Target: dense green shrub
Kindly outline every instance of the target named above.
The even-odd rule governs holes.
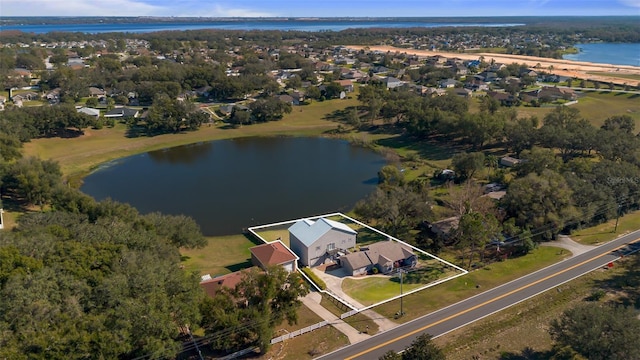
[[[324,281],[317,276],[311,269],[311,268],[306,267],[301,269],[307,277],[317,285],[317,287],[321,289],[321,290],[325,290],[326,289],[326,285]]]

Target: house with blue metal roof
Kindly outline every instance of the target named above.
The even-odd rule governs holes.
[[[299,258],[300,265],[313,267],[323,264],[325,260],[330,259],[340,252],[346,252],[347,249],[355,247],[357,232],[345,224],[325,218],[320,218],[315,221],[308,219],[298,221],[292,225],[289,229],[290,248]]]

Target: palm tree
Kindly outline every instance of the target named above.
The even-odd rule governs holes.
[[[497,156],[493,155],[487,155],[485,159],[485,164],[488,168],[489,166],[490,171],[487,177],[487,180],[489,180],[490,175],[493,175],[498,166],[499,162],[499,160]]]

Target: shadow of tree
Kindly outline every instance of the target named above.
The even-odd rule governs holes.
[[[241,270],[252,267],[253,265],[250,259],[247,259],[246,261],[239,263],[227,266],[225,268],[232,272],[240,271]]]
[[[503,360],[545,360],[550,358],[553,354],[547,351],[537,351],[529,347],[525,347],[520,353],[508,352],[503,352],[498,359]]]
[[[637,254],[622,258],[623,265],[620,261],[613,266],[624,266],[625,270],[619,274],[607,279],[594,281],[594,288],[602,290],[606,292],[616,292],[618,295],[615,303],[627,306],[633,306],[640,310],[640,257]],[[631,247],[640,245],[632,244]],[[625,256],[621,252],[619,255]]]
[[[456,147],[446,147],[439,144],[435,144],[427,140],[417,142],[415,138],[405,135],[401,135],[379,140],[378,141],[379,145],[395,149],[403,148],[409,150],[416,151],[422,158],[432,160],[449,160],[455,153],[466,149],[467,148],[462,146]]]

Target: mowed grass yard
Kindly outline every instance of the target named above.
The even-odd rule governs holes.
[[[391,298],[400,295],[400,283],[399,278],[382,275],[370,276],[358,278],[347,278],[342,281],[342,290],[348,295],[364,305],[368,306]],[[426,285],[424,284],[408,283],[403,285],[401,290],[405,293]]]
[[[404,307],[406,315],[398,320],[405,322],[434,311],[515,279],[565,259],[571,255],[568,251],[559,248],[546,246],[535,249],[528,255],[494,263],[449,281],[404,297]],[[377,313],[392,319],[401,305],[398,299],[373,308]]]
[[[212,237],[207,237],[208,245],[201,249],[181,249],[182,264],[187,271],[191,271],[199,273],[200,275],[209,274],[213,277],[226,274],[252,266],[250,248],[259,244],[258,242],[251,239],[251,237],[240,234],[241,235],[235,235]]]
[[[604,289],[608,292],[600,301],[611,301],[623,293],[619,291],[620,284],[634,285],[633,273],[626,278],[624,266],[615,266],[610,270],[599,269],[549,291],[481,320],[435,339],[435,343],[445,351],[446,358],[451,360],[484,359],[547,359],[545,352],[550,350],[553,344],[548,328],[551,321],[558,318],[563,311],[585,301],[597,291]],[[629,264],[625,267],[630,267],[631,259],[625,259]]]
[[[636,125],[636,129],[640,129],[640,95],[604,92],[596,91],[584,92],[584,96],[579,97],[578,103],[569,106],[580,110],[580,115],[596,127],[600,127],[608,117],[619,115],[630,115],[635,121]],[[535,116],[542,122],[545,115],[553,111],[555,107],[527,107],[521,106],[514,109],[518,111],[520,117]]]
[[[572,232],[570,236],[572,240],[573,240],[586,245],[598,245],[612,240],[624,234],[640,229],[640,211],[636,211],[623,216],[619,219],[617,231],[614,232],[615,229],[616,219],[612,219],[604,223],[585,229]]]

